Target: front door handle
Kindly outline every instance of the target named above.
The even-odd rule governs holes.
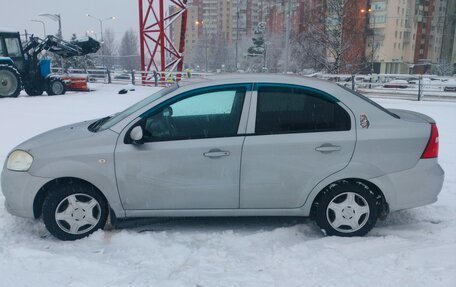
[[[206,152],[202,154],[206,157],[213,158],[218,158],[231,155],[229,151],[225,151],[218,149],[212,149],[207,152]]]
[[[320,146],[315,148],[315,150],[323,153],[327,153],[336,151],[340,151],[341,150],[341,146],[338,146],[330,144],[324,144]]]

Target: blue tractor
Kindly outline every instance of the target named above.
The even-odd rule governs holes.
[[[45,59],[41,59],[41,51],[47,51],[58,55],[64,58],[86,55],[98,51],[101,43],[89,37],[84,40],[80,40],[69,42],[64,41],[54,36],[50,35],[43,39],[33,36],[24,44],[21,43],[19,32],[6,31],[0,30],[0,97],[17,97],[22,89],[30,96],[41,95],[45,90],[48,95],[57,95],[64,94],[66,90],[65,82],[61,79],[59,75],[52,74],[50,70],[50,60]]]

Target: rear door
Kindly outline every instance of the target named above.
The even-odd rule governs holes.
[[[300,86],[267,84],[259,84],[253,94],[248,129],[249,134],[244,141],[241,168],[241,181],[240,204],[241,208],[296,208],[302,206],[313,187],[326,177],[342,169],[348,165],[354,150],[356,139],[354,120],[351,112],[334,97],[319,91]]]

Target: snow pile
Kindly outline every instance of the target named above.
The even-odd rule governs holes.
[[[391,214],[386,221],[378,223],[368,236],[361,238],[323,237],[313,222],[300,218],[241,218],[159,219],[125,223],[123,229],[112,231],[100,231],[88,238],[74,242],[61,242],[50,236],[40,221],[18,218],[9,215],[3,207],[4,199],[0,193],[0,286],[297,286],[456,286],[456,135],[454,126],[456,122],[456,103],[420,102],[378,99],[384,107],[408,109],[428,114],[437,121],[440,132],[440,161],[446,172],[444,187],[438,202],[432,205]],[[153,92],[154,88],[140,88],[125,95],[118,95],[119,86],[98,86],[98,90],[92,93],[75,93],[53,97],[24,97],[0,100],[0,162],[3,162],[9,150],[22,141],[45,130],[73,122],[100,117],[119,111]]]

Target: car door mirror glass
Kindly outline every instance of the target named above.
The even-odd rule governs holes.
[[[141,142],[143,138],[143,130],[141,126],[135,126],[130,132],[130,136],[131,140],[135,143],[141,143]]]

